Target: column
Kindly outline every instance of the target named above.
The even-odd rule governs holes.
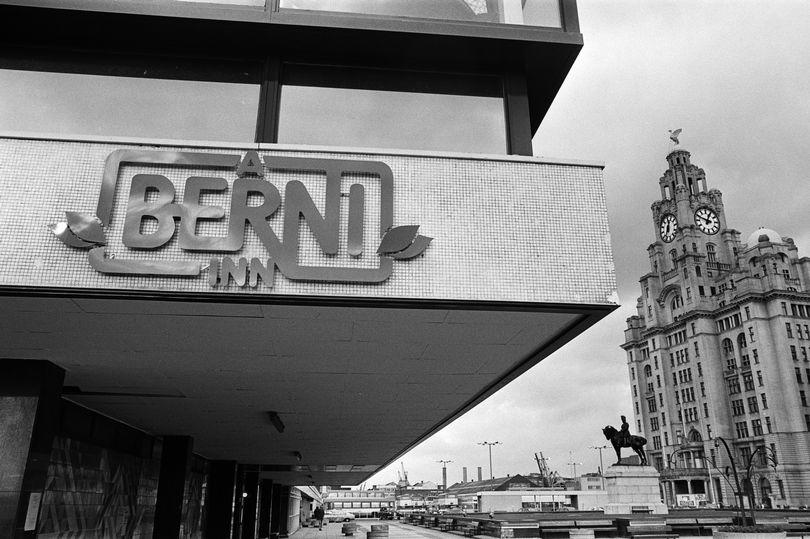
[[[284,485],[273,484],[271,520],[270,527],[271,537],[287,537],[288,533],[287,524],[289,513],[288,507],[289,501],[289,487]]]
[[[260,479],[259,490],[257,537],[260,539],[268,539],[270,536],[270,526],[271,522],[273,482],[268,479]]]
[[[160,472],[154,519],[153,538],[158,539],[178,538],[180,532],[186,479],[188,475],[191,462],[193,439],[188,436],[163,436]]]
[[[240,464],[241,465],[237,465],[236,478],[234,513],[234,518],[231,537],[233,539],[241,539],[241,533],[243,516],[244,498],[244,488],[245,466]]]
[[[0,537],[21,538],[35,537],[41,498],[45,488],[53,441],[59,429],[60,419],[60,402],[64,371],[50,362],[2,359],[0,363]]]
[[[225,538],[230,537],[233,523],[233,507],[235,494],[237,465],[235,461],[220,461],[210,462],[206,509],[205,537],[214,538]]]
[[[255,539],[256,535],[257,507],[258,505],[259,471],[246,471],[244,477],[244,484],[243,491],[248,495],[243,497],[242,525],[241,534],[241,539]]]

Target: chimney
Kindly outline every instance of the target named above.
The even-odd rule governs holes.
[[[467,481],[467,467],[463,467],[463,481],[461,482],[466,483]]]
[[[477,477],[479,482],[482,481],[482,467],[478,466],[480,467],[477,467]]]

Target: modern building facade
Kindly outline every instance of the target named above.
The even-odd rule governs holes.
[[[300,486],[357,484],[524,372],[615,308],[616,295],[600,164],[532,157],[531,139],[582,46],[574,0],[275,1],[253,0],[11,0],[0,4],[0,229],[0,536],[261,537],[289,534],[300,519]]]
[[[690,152],[678,147],[667,155],[668,168],[660,179],[661,199],[651,205],[656,241],[648,247],[650,270],[640,278],[641,296],[637,302],[638,314],[628,319],[625,340],[637,429],[648,438],[649,461],[661,472],[664,497],[669,505],[676,505],[680,497],[691,506],[702,500],[727,505],[740,504],[734,494],[728,447],[738,469],[743,491],[752,496],[753,503],[776,507],[810,505],[810,409],[807,398],[810,385],[810,258],[800,258],[794,241],[767,229],[758,229],[744,239],[727,223],[721,191],[711,188],[704,170],[691,163]],[[721,472],[729,471],[730,483]]]

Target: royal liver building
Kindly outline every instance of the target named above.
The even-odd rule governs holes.
[[[740,232],[727,226],[721,192],[707,187],[705,171],[690,162],[690,152],[678,147],[667,156],[668,168],[660,179],[661,199],[651,204],[656,240],[648,247],[650,270],[640,278],[641,294],[637,304],[638,315],[628,318],[623,348],[627,351],[637,429],[647,435],[650,463],[660,470],[664,500],[670,505],[707,502],[728,505],[736,504],[733,483],[728,453],[734,456],[743,492],[754,498],[754,503],[774,507],[810,505],[810,357],[810,258],[800,258],[793,240],[763,227],[741,241]]]

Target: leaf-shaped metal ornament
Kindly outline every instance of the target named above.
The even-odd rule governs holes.
[[[409,247],[399,252],[388,255],[398,260],[404,260],[413,258],[423,253],[429,245],[433,238],[425,236],[418,235]]]
[[[419,225],[404,225],[390,229],[383,237],[380,245],[377,251],[378,254],[387,254],[396,253],[407,248],[412,244],[418,233]]]
[[[66,211],[67,224],[71,232],[84,241],[102,245],[106,244],[106,238],[100,221],[97,217],[93,215],[70,211]]]
[[[48,225],[49,230],[67,246],[83,249],[88,249],[96,246],[94,243],[86,242],[74,234],[69,227],[67,223],[63,222]]]

